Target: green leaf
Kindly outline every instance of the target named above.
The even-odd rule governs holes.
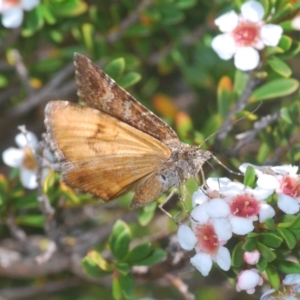
[[[132,249],[124,260],[129,263],[131,264],[135,264],[134,263],[144,259],[149,255],[152,250],[151,244],[149,242],[142,244],[138,245]]]
[[[289,230],[285,228],[282,228],[278,227],[277,230],[278,232],[282,237],[285,241],[289,249],[293,249],[295,246],[297,241],[293,233]]]
[[[278,46],[279,47],[283,49],[284,51],[288,51],[291,47],[293,42],[293,40],[288,36],[283,35],[280,40]]]
[[[259,261],[256,265],[257,269],[261,272],[264,272],[266,269],[268,265],[268,263],[266,259],[262,257],[260,257]]]
[[[77,16],[83,13],[87,10],[88,6],[84,1],[78,0],[69,0],[65,1],[51,1],[51,5],[50,7],[51,9],[53,14],[62,17],[72,17]]]
[[[276,229],[275,222],[273,218],[269,218],[264,221],[266,222],[264,222],[268,229],[273,230],[275,230]]]
[[[236,69],[234,77],[234,83],[233,90],[237,97],[240,97],[244,91],[248,81],[249,77],[249,76],[247,73],[240,70]]]
[[[252,166],[248,166],[245,173],[244,180],[244,185],[249,187],[254,188],[255,184],[256,174],[255,175],[255,170]]]
[[[120,85],[124,88],[127,88],[133,85],[141,79],[141,75],[139,73],[133,72],[129,72],[121,77],[118,81],[119,85]]]
[[[300,228],[300,215],[296,215],[298,216],[291,216],[292,218],[293,219],[286,222],[279,223],[277,226],[279,227],[277,228],[285,228],[296,229]]]
[[[117,262],[119,263],[115,263],[117,264],[115,265],[120,274],[125,275],[126,275],[130,272],[131,268],[128,263],[124,262]]]
[[[120,285],[123,294],[126,299],[133,299],[134,292],[135,286],[133,276],[132,278],[131,274],[128,274],[125,276],[121,274],[120,275],[119,279],[120,283]]]
[[[44,226],[45,221],[45,217],[42,215],[23,215],[25,216],[20,216],[16,218],[17,223],[23,225],[35,227],[39,227],[40,228]]]
[[[145,206],[141,209],[139,214],[138,217],[138,222],[143,226],[144,226],[148,225],[153,218],[154,214],[155,214],[156,208],[158,204],[156,201],[154,202],[149,204]]]
[[[229,77],[225,76],[223,76],[219,82],[217,91],[218,111],[224,120],[225,119],[228,113],[232,95],[232,83]]]
[[[247,238],[247,239],[243,245],[243,247],[242,245],[243,250],[251,252],[252,251],[256,249],[257,249],[257,244],[255,239],[253,238]]]
[[[300,274],[300,267],[299,263],[295,263],[290,261],[284,260],[282,260],[276,259],[272,264],[278,268],[282,271],[288,274]]]
[[[55,16],[52,13],[50,8],[49,7],[49,3],[43,3],[40,5],[41,9],[41,13],[43,17],[46,22],[47,23],[51,25],[55,24],[56,20]]]
[[[166,251],[165,251],[161,249],[154,249],[150,255],[144,259],[134,263],[134,265],[141,266],[150,266],[158,263],[162,261],[166,258],[167,254]]]
[[[266,272],[270,283],[274,289],[278,290],[278,289],[280,286],[280,277],[278,273],[276,271],[273,266],[269,265],[268,265],[266,269]]]
[[[269,58],[267,61],[271,68],[277,73],[286,78],[291,76],[292,72],[291,68],[282,60],[276,57],[271,57],[273,58]]]
[[[267,246],[274,248],[278,248],[281,244],[283,240],[283,239],[276,234],[274,233],[262,233],[258,235],[257,240]]]
[[[89,23],[86,23],[82,25],[82,32],[84,44],[88,50],[92,52],[94,48],[94,34],[95,36],[94,30],[95,32],[94,27],[93,25]]]
[[[292,44],[289,50],[284,53],[279,55],[280,58],[284,59],[288,59],[297,55],[300,51],[300,43],[298,42],[293,40]]]
[[[251,101],[260,101],[264,100],[271,99],[288,95],[294,92],[298,89],[299,85],[299,84],[298,80],[290,78],[286,79],[277,79],[269,82],[261,86],[254,91],[251,97]]]
[[[273,261],[277,257],[275,252],[273,251],[268,247],[261,243],[257,242],[257,247],[261,255],[269,262]]]
[[[108,64],[107,64],[104,70],[110,77],[115,78],[119,77],[124,71],[125,69],[125,61],[123,57],[121,57],[113,60]]]
[[[131,238],[131,233],[129,228],[127,224],[121,220],[118,220],[115,224],[112,231],[109,241],[110,248],[113,254],[117,259],[121,260],[127,255]]]
[[[279,20],[283,19],[286,15],[290,14],[293,10],[294,9],[292,4],[289,3],[285,5],[280,7],[280,9],[276,10],[275,14],[272,17],[269,21],[271,24],[274,23],[278,23],[278,19]]]
[[[162,24],[167,25],[172,25],[178,23],[184,19],[184,15],[182,11],[176,8],[176,7],[169,6],[167,7],[161,7],[156,9],[159,9],[161,16],[161,20]]]
[[[244,243],[240,242],[234,247],[232,254],[232,266],[237,268],[241,266],[243,262],[243,247],[242,249],[243,244]]]
[[[112,288],[113,298],[116,300],[121,300],[122,298],[122,288],[119,280],[119,276],[113,276]]]
[[[22,31],[22,35],[26,37],[33,35],[37,30],[41,29],[44,23],[44,21],[42,15],[42,10],[40,6],[37,6],[36,8],[26,13],[25,25]]]
[[[177,8],[181,9],[185,9],[195,6],[197,2],[196,0],[177,0],[175,4]]]
[[[92,277],[98,278],[101,277],[106,276],[112,273],[112,268],[107,261],[103,258],[99,252],[95,251],[90,251],[87,256],[84,257],[81,262],[81,266],[83,267],[84,272],[88,275]]]

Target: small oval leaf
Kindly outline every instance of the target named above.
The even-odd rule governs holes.
[[[269,82],[256,89],[253,93],[251,97],[251,101],[253,102],[255,101],[259,101],[271,99],[288,95],[294,92],[298,89],[299,85],[299,84],[298,80],[290,78],[286,79],[277,79]]]

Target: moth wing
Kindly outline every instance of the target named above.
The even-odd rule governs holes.
[[[47,138],[56,156],[62,167],[64,180],[71,186],[92,194],[106,201],[108,201],[124,193],[135,186],[135,184],[144,177],[158,170],[161,164],[171,156],[170,150],[164,145],[150,136],[102,112],[92,108],[81,106],[65,101],[50,101],[45,108],[45,123],[47,130],[48,137]]]
[[[142,131],[164,143],[174,139],[178,140],[178,136],[171,127],[170,127],[161,119],[151,112],[122,88],[112,79],[94,64],[86,57],[77,53],[76,52],[74,59],[76,78],[78,91],[78,95],[82,102],[88,106],[97,109],[118,119]]]

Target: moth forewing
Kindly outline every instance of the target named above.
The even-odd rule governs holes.
[[[45,122],[51,147],[60,163],[63,170],[63,177],[67,184],[73,187],[79,188],[83,191],[91,193],[106,201],[110,200],[128,190],[127,186],[132,186],[142,178],[156,171],[163,162],[168,160],[171,154],[170,150],[157,140],[134,128],[110,116],[92,108],[80,106],[66,101],[52,101],[47,104],[45,111]]]

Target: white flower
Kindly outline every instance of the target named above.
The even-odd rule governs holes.
[[[292,19],[291,23],[291,27],[296,30],[300,30],[300,16],[299,14],[297,15]]]
[[[270,196],[274,192],[269,190],[258,187],[254,189],[247,187],[240,183],[236,182],[232,182],[225,187],[220,189],[220,194],[226,196],[225,200],[227,201],[230,207],[231,213],[229,217],[229,221],[232,227],[233,232],[240,235],[244,235],[250,232],[254,229],[253,222],[258,220],[262,223],[268,218],[274,217],[275,213],[274,209],[268,204],[264,200]]]
[[[255,171],[258,177],[257,183],[258,187],[275,191],[278,196],[278,202],[277,204],[280,209],[287,214],[294,214],[299,212],[300,194],[300,178],[297,173],[298,167],[290,165],[276,166],[273,167],[269,166],[260,167],[252,165],[251,166],[255,168]],[[241,172],[245,172],[246,168],[251,164],[243,164],[240,168]]]
[[[9,28],[15,28],[20,26],[23,20],[23,14],[24,16],[23,10],[28,11],[32,10],[33,8],[39,4],[39,0],[13,0],[15,1],[9,0],[0,0],[0,12],[2,15],[2,23],[4,27]]]
[[[245,290],[248,294],[252,294],[255,292],[255,288],[258,284],[260,287],[263,283],[263,280],[261,276],[259,275],[259,271],[256,269],[252,269],[250,270],[245,270],[241,271],[238,275],[238,279],[236,285],[237,292],[238,291]]]
[[[300,275],[298,274],[288,274],[283,281],[283,285],[287,285],[292,286],[294,294],[295,293],[300,294]]]
[[[206,182],[207,188],[204,190],[201,188],[193,194],[192,199],[192,203],[194,208],[196,205],[200,205],[208,200],[213,198],[217,198],[220,196],[219,191],[220,188],[225,187],[232,181],[226,177],[222,178],[210,177],[212,178],[208,178]]]
[[[262,50],[266,46],[277,46],[284,30],[279,25],[265,24],[262,20],[264,13],[264,8],[258,1],[247,1],[241,7],[241,15],[236,14],[233,10],[219,17],[215,21],[215,23],[223,34],[217,35],[212,42],[212,47],[222,60],[227,60],[234,57],[234,63],[236,67],[241,70],[246,71],[254,69],[258,66],[260,58],[258,50]]]
[[[288,274],[282,282],[282,284],[285,286],[277,292],[275,289],[271,289],[266,292],[261,296],[260,300],[277,300],[275,299],[282,300],[295,300],[299,299],[300,287],[300,275],[298,274]]]
[[[256,249],[250,252],[248,252],[246,251],[243,256],[245,262],[251,265],[253,265],[257,263],[258,263],[260,256],[260,252]]]
[[[226,218],[210,218],[206,211],[207,202],[197,207],[191,212],[192,229],[185,225],[180,225],[178,232],[178,240],[182,248],[186,250],[191,250],[195,248],[197,254],[190,259],[191,263],[199,270],[203,276],[207,276],[211,270],[213,262],[216,262],[222,270],[229,270],[231,262],[230,254],[227,248],[223,246],[232,235],[230,224]]]
[[[5,150],[2,155],[2,158],[5,164],[12,167],[20,168],[20,179],[23,186],[29,189],[35,189],[37,186],[36,176],[37,168],[37,163],[34,152],[36,147],[37,147],[38,141],[35,135],[31,132],[27,132],[26,137],[23,133],[19,133],[15,138],[16,145],[18,145],[20,149],[12,147]]]

